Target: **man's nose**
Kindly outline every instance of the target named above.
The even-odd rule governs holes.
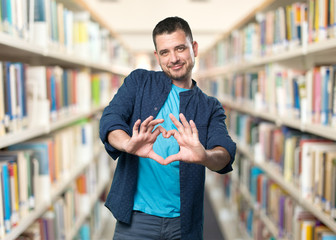
[[[172,51],[171,58],[172,59],[170,59],[172,63],[175,63],[179,61],[179,55],[177,53],[173,52]]]

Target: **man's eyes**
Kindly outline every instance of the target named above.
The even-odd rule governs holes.
[[[184,46],[180,46],[176,48],[175,48],[177,52],[182,52],[187,48]],[[169,53],[169,51],[161,51],[160,54],[162,56],[167,56]]]

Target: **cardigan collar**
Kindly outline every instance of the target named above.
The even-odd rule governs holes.
[[[187,96],[196,94],[199,90],[198,86],[196,81],[192,79],[192,81],[193,87],[190,89],[186,91],[181,92],[180,94],[183,95]],[[172,91],[171,90],[172,80],[162,71],[160,71],[161,74],[164,79],[165,85],[165,90],[168,92]]]

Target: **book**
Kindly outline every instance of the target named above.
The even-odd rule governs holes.
[[[91,238],[91,234],[90,225],[86,222],[80,227],[79,232],[79,237],[80,239],[84,239],[86,240]]]
[[[331,80],[330,92],[331,92],[330,102],[331,114],[330,118],[331,120],[331,126],[334,127],[336,126],[336,68],[335,64],[332,69]]]
[[[77,82],[76,87],[76,93],[77,91],[76,97],[77,97],[76,101],[78,104],[78,111],[81,112],[86,113],[84,112],[89,112],[91,108],[91,103],[92,99],[91,94],[91,85],[90,74],[89,70],[85,70],[79,71],[76,76],[77,76],[76,81]]]
[[[326,153],[329,152],[335,152],[336,150],[336,144],[334,143],[328,143],[330,144],[324,143],[326,144],[321,144],[312,146],[311,150],[314,155],[315,164],[314,183],[314,195],[315,193],[314,203],[318,206],[323,209],[325,205],[325,188],[326,182],[325,182],[326,160]]]
[[[26,79],[25,81],[26,75],[26,71],[27,65],[22,63],[14,63],[16,71],[17,89],[17,94],[18,98],[17,103],[18,101],[18,107],[19,125],[19,129],[27,128],[28,124],[27,101],[27,97],[26,92],[27,88],[26,87]]]
[[[74,50],[75,54],[83,58],[84,59],[88,59],[89,51],[88,52],[89,47],[88,30],[90,18],[90,16],[89,12],[85,11],[80,11],[82,12],[75,12],[73,16],[74,22],[74,27],[73,25],[74,32],[74,36],[73,40],[74,44]]]
[[[10,185],[11,191],[10,189],[11,195],[10,197],[11,201],[11,226],[13,227],[17,226],[19,219],[19,199],[18,180],[17,162],[17,158],[14,159],[9,161],[8,163],[9,175]]]
[[[332,218],[336,219],[336,185],[334,184],[332,184],[331,187],[331,209],[330,214]],[[333,157],[332,164],[332,182],[335,183],[336,181],[336,159],[334,158]]]
[[[309,240],[313,240],[313,230],[315,223],[315,221],[312,221],[306,220],[302,222],[302,227],[301,234],[302,238],[301,239]]]
[[[321,71],[322,85],[321,89],[322,93],[321,92],[322,97],[321,104],[321,124],[324,125],[329,125],[329,114],[330,110],[329,99],[331,95],[329,89],[331,89],[330,82],[331,82],[330,77],[330,70],[328,66],[323,66],[325,67],[321,67]]]
[[[301,159],[302,164],[301,165],[302,169],[301,176],[301,193],[303,198],[310,200],[319,206],[323,205],[322,204],[322,200],[323,180],[322,176],[324,173],[325,166],[323,166],[323,162],[320,157],[321,151],[331,151],[336,148],[336,145],[332,142],[306,142],[301,145],[301,155],[302,161]]]
[[[0,60],[0,136],[1,136],[5,135],[6,131],[5,130],[5,92],[5,88],[3,72],[3,64]]]
[[[46,213],[45,212],[41,218],[43,223],[44,231],[44,233],[46,237],[46,239],[56,239],[56,230],[59,230],[55,228],[55,214],[53,210],[48,210]]]
[[[313,82],[314,84],[313,77],[313,71],[314,70],[310,69],[306,72],[305,80],[306,78],[306,103],[303,107],[302,111],[305,111],[305,113],[302,113],[301,117],[301,121],[304,123],[312,123],[313,117]]]
[[[7,161],[1,161],[0,164],[0,166],[2,170],[2,178],[3,204],[4,218],[4,222],[5,232],[7,233],[11,231],[11,202],[10,197],[11,195],[10,190],[9,170],[8,168]]]
[[[26,75],[27,97],[27,102],[28,110],[27,108],[29,123],[30,127],[45,125],[49,123],[49,115],[50,109],[49,102],[47,98],[47,93],[46,70],[46,66],[28,66],[26,69]]]
[[[311,140],[303,140],[300,142],[301,156],[300,158],[301,162],[300,164],[301,168],[301,179],[300,183],[301,189],[301,194],[304,199],[309,199],[307,200],[313,201],[314,176],[315,170],[315,164],[311,148],[316,145],[323,144],[325,143],[321,142],[323,143],[319,142],[324,140],[322,140],[317,139],[313,140],[309,139]]]
[[[31,7],[33,11],[33,12],[32,27],[31,32],[32,30],[32,37],[31,42],[32,42],[37,45],[42,47],[45,48],[48,46],[48,33],[47,12],[47,8],[46,10],[47,1],[43,0],[34,0]]]
[[[80,214],[89,214],[89,209],[86,207],[83,206],[88,206],[88,205],[90,202],[90,196],[88,190],[87,180],[87,175],[84,173],[78,176],[76,180],[76,191],[77,195],[76,200],[76,206],[78,203],[79,208],[78,209]]]
[[[28,153],[24,151],[1,151],[0,154],[0,159],[2,158],[9,157],[13,157],[14,160],[17,166],[17,178],[16,176],[17,185],[15,188],[16,193],[17,197],[14,198],[12,197],[13,200],[16,199],[16,209],[20,218],[22,218],[28,215],[29,207],[29,196],[28,185],[32,184],[28,177],[31,173],[30,172],[30,161]]]
[[[294,135],[290,136],[287,136],[285,139],[284,160],[284,164],[283,173],[285,181],[290,182],[294,182],[295,164],[295,150],[297,145],[298,139],[298,137]]]
[[[336,240],[336,234],[330,233],[323,233],[321,237],[321,240]]]
[[[321,97],[322,92],[321,89],[322,83],[322,79],[320,67],[316,67],[315,66],[314,71],[313,82],[314,80],[313,87],[313,122],[316,123],[321,123],[321,101],[322,95]]]
[[[4,203],[4,199],[3,201],[4,196],[2,187],[3,185],[2,180],[2,167],[0,167],[0,207],[0,236],[2,239],[5,235],[5,231],[6,231],[5,227],[4,218],[4,207],[3,209]]]
[[[35,179],[34,196],[35,205],[45,202],[50,202],[51,198],[51,178],[50,167],[49,163],[50,157],[49,158],[50,147],[47,141],[41,140],[36,140],[32,141],[24,142],[9,146],[9,150],[29,150],[33,151],[33,158],[37,159],[38,163],[38,174]]]
[[[72,190],[67,189],[65,193],[64,197],[58,198],[53,205],[54,215],[55,220],[54,218],[55,228],[58,230],[55,233],[56,239],[62,239],[66,238],[67,233],[71,232],[71,228],[73,227],[76,216],[71,214],[71,209],[67,207],[68,201],[67,203],[65,199],[69,196],[68,192]],[[74,196],[70,196],[72,197],[71,201],[75,200],[74,199]]]
[[[323,225],[317,225],[316,227],[315,225],[314,232],[314,239],[321,239],[322,236],[321,235],[325,233],[330,233],[330,229],[327,226]]]
[[[12,69],[13,70],[11,66],[12,66],[10,62],[5,62],[4,65],[3,69],[5,81],[5,86],[6,92],[5,90],[5,95],[6,101],[5,99],[6,105],[6,118],[7,116],[6,122],[7,132],[12,132],[15,130],[16,110],[15,105],[16,97],[15,87],[15,82]]]

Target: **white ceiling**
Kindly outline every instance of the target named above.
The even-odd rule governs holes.
[[[187,20],[193,32],[194,39],[198,42],[200,52],[207,50],[218,38],[221,35],[251,12],[265,0],[165,0],[91,0],[100,12],[101,16],[119,36],[129,49],[139,53],[146,52],[153,52],[154,49],[151,36],[152,30],[159,21],[170,16],[178,16]]]

